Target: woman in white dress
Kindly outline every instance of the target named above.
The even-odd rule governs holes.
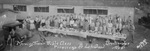
[[[69,28],[70,26],[69,27],[70,23],[70,17],[68,15],[66,23],[66,27]]]
[[[80,25],[79,26],[80,30],[83,30],[84,28],[84,17],[81,17],[80,22],[79,21]]]
[[[112,34],[112,29],[113,25],[111,21],[110,20],[107,24],[107,28],[108,32],[107,30],[108,34]]]
[[[90,26],[90,30],[93,31],[95,30],[95,23],[93,19],[90,24],[89,22]]]
[[[95,30],[96,32],[99,31],[99,26],[100,24],[98,20],[96,22]]]
[[[103,19],[101,17],[99,20],[99,33],[102,33],[103,31]]]
[[[103,30],[102,28],[103,31],[103,34],[106,34],[107,29],[105,17],[102,22],[103,22],[102,25]]]
[[[35,28],[34,22],[36,22],[32,19],[30,19],[30,30],[34,30]]]
[[[46,28],[50,28],[50,19],[48,19],[44,22],[46,23]]]
[[[70,23],[71,28],[72,28],[74,24],[74,20],[72,19],[71,18]]]
[[[24,19],[23,21],[23,25],[22,23],[24,29],[28,28],[27,27],[27,25],[26,27],[27,23]]]
[[[118,21],[119,21],[118,24],[119,32],[122,28],[122,20],[119,16]]]

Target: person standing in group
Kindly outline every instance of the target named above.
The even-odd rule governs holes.
[[[86,19],[84,23],[84,25],[85,29],[83,30],[88,31],[89,31],[89,21]]]
[[[41,20],[41,24],[40,29],[42,27],[43,29],[46,24],[45,23],[45,18],[42,18]]]
[[[104,30],[103,32],[103,27],[102,23],[100,23],[99,28],[99,33],[103,34]]]
[[[27,29],[27,24],[26,20],[23,20],[23,25],[22,23],[23,29]]]
[[[70,26],[70,16],[69,15],[67,16],[66,27],[69,28]]]
[[[129,25],[132,21],[132,19],[130,15],[126,20]]]
[[[77,26],[78,24],[77,28],[79,31],[80,25],[80,15],[78,13],[77,20]]]
[[[40,18],[37,16],[35,20],[35,25],[37,31],[39,27],[40,29]]]
[[[112,26],[113,24],[112,30],[112,34],[115,34],[116,32],[116,17],[114,16],[112,16]]]
[[[118,26],[120,33],[122,29],[122,18],[120,17],[119,16],[118,21],[119,26]]]
[[[79,22],[79,31],[83,31],[84,27],[84,17],[80,17]]]
[[[54,21],[55,18],[53,16],[50,20],[50,27],[54,27],[55,22]]]
[[[60,24],[59,25],[59,20],[62,20],[57,18],[58,17],[55,17],[54,22],[54,26],[55,28],[59,28]]]
[[[119,32],[120,30],[120,26],[119,17],[117,15],[116,20],[116,27],[115,25],[116,29],[116,32]]]
[[[34,30],[35,28],[34,22],[35,24],[35,22],[33,18],[31,18],[30,21],[30,30]]]
[[[95,25],[96,23],[95,27],[95,31],[98,32],[99,30],[99,28],[100,24],[99,19],[97,19]]]
[[[67,19],[66,17],[63,21],[63,27],[66,28],[67,26],[67,20],[65,19]]]
[[[89,22],[90,26],[90,30],[93,31],[95,30],[95,24],[94,20],[91,20],[90,24]]]
[[[48,20],[49,20],[49,27],[51,27],[51,23],[52,17],[50,16]]]
[[[132,21],[130,19],[128,26],[129,31],[131,31],[131,32],[135,30],[135,27]]]
[[[125,15],[122,19],[122,27],[125,28],[127,23],[126,24],[126,20]]]
[[[102,34],[103,30],[102,23],[103,23],[103,19],[100,15],[98,21],[99,22],[99,26],[98,30],[99,32],[98,33]]]
[[[112,34],[112,29],[113,25],[110,19],[107,24],[107,31],[108,29],[107,34]]]
[[[25,21],[26,21],[26,27],[29,31],[30,29],[30,21],[31,17],[29,15]]]
[[[46,28],[50,28],[50,20],[48,16],[45,22],[46,26]]]
[[[62,29],[64,28],[63,22],[62,22],[58,25],[60,25],[59,28]]]
[[[74,20],[72,18],[70,21],[70,27],[73,28],[74,22]]]
[[[110,17],[106,16],[105,16],[104,20],[105,18],[105,23],[107,24],[109,20],[109,18]]]
[[[80,20],[78,18],[75,23],[77,24],[76,28],[79,32],[80,26]]]
[[[103,18],[102,24],[103,30],[102,28],[103,32],[102,30],[103,34],[106,34],[107,30],[106,23],[106,18]]]

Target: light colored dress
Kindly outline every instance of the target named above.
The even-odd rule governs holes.
[[[30,19],[26,19],[25,22],[26,20],[26,27],[29,31],[30,27]]]
[[[35,29],[34,20],[30,20],[30,30]]]
[[[70,25],[73,26],[74,24],[74,20],[70,20]]]
[[[107,23],[107,27],[108,25],[107,30],[109,31],[107,31],[110,35],[112,30],[113,24],[111,23]]]
[[[23,27],[23,28],[27,28],[26,24],[27,26],[27,24],[25,20],[24,21],[23,25],[22,23]]]
[[[92,22],[90,24],[90,28],[93,32],[95,29],[95,24],[96,23]]]
[[[99,22],[96,22],[95,31],[99,31],[99,24],[100,26]]]
[[[43,19],[42,18],[41,23],[45,23],[46,21],[47,20]]]
[[[44,21],[46,22],[46,27],[49,28],[50,26],[50,21],[48,20]]]
[[[66,27],[67,21],[63,21],[63,26]]]
[[[60,27],[61,28],[63,28],[63,24],[61,22]]]

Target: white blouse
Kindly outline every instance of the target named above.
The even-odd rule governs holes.
[[[74,20],[72,20],[71,19],[70,24],[74,24]]]
[[[113,24],[111,23],[107,23],[108,27],[113,27]]]
[[[34,22],[34,20],[30,20],[30,23],[33,24]]]
[[[42,18],[41,23],[45,23],[45,20],[43,19]]]

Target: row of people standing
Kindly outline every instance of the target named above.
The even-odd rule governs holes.
[[[68,29],[66,28],[71,28],[75,29],[79,31],[95,32],[102,34],[113,34],[120,33],[123,28],[127,28],[131,26],[129,25],[133,25],[133,23],[130,16],[127,17],[127,19],[124,17],[116,16],[118,15],[113,16],[109,15],[110,16],[102,16],[98,15],[96,16],[84,15],[78,14],[80,15],[56,15],[44,18],[41,18],[37,16],[36,17],[35,19],[31,19],[31,17],[28,17],[26,20],[27,25],[26,27],[31,30],[32,29],[37,29],[41,27],[45,27],[49,28],[47,27],[63,28]]]

